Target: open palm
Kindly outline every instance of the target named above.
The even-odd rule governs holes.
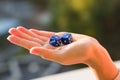
[[[10,35],[11,34],[7,39],[12,43],[25,48],[29,50],[30,52],[31,53],[42,57],[48,60],[54,61],[65,65],[68,65],[80,63],[86,61],[86,59],[89,59],[91,54],[93,53],[91,52],[90,52],[92,48],[91,48],[93,44],[93,42],[98,42],[95,39],[88,36],[79,34],[71,33],[74,40],[74,42],[70,44],[59,47],[53,47],[48,43],[49,39],[52,35],[56,34],[60,36],[65,33],[63,32],[58,32],[58,33],[46,31],[41,31],[33,29],[27,29],[23,27],[18,27],[16,28],[11,28],[9,31]]]

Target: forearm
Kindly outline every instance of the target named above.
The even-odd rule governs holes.
[[[118,69],[117,68],[114,64],[110,58],[102,58],[104,59],[100,58],[102,59],[97,63],[99,64],[93,65],[90,66],[93,71],[98,79],[99,80],[114,80],[118,73]]]
[[[91,61],[92,62],[88,62],[91,64],[88,64],[93,71],[96,76],[98,80],[114,80],[118,73],[118,69],[117,68],[111,59],[107,51],[101,46],[96,46],[98,47],[94,50],[97,50],[93,52],[96,52]]]

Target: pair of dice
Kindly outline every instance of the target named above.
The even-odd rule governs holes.
[[[69,44],[73,42],[72,35],[69,33],[65,33],[61,36],[63,37],[59,37],[58,35],[54,35],[50,37],[49,44],[55,47],[58,47],[62,45],[62,44],[65,45]]]

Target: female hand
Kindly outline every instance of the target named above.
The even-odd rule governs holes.
[[[63,36],[61,35],[65,33],[64,32],[60,32],[56,33],[57,32],[41,31],[33,29],[27,29],[23,27],[18,27],[16,28],[11,28],[9,31],[10,35],[11,34],[7,39],[12,43],[25,48],[29,50],[31,54],[37,55],[40,56],[45,59],[52,61],[57,62],[64,65],[70,65],[79,63],[83,63],[86,64],[91,67],[91,68],[95,74],[98,80],[111,80],[115,79],[116,75],[118,74],[118,70],[116,66],[114,64],[105,48],[102,47],[97,40],[89,36],[80,34],[71,33],[74,41],[70,44],[58,47],[53,47],[50,45],[49,44],[49,40],[51,36],[56,34],[60,36]]]
[[[64,32],[60,32],[56,33],[57,32],[41,31],[33,29],[27,29],[23,27],[18,27],[16,28],[11,28],[9,31],[10,35],[11,34],[7,39],[12,43],[25,48],[29,50],[31,54],[37,55],[40,56],[45,59],[53,61],[66,65],[68,65],[80,63],[87,63],[85,64],[89,63],[89,62],[94,56],[96,44],[98,45],[99,44],[96,39],[93,38],[86,35],[71,33],[72,35],[72,37],[74,40],[75,41],[70,44],[58,47],[53,47],[48,43],[49,39],[51,36],[56,34],[60,36],[63,34],[64,34]]]

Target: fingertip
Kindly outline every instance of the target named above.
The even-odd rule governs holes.
[[[8,32],[11,33],[15,32],[16,28],[10,28]]]
[[[33,54],[37,54],[38,52],[38,47],[33,47],[30,49],[30,53]]]
[[[7,40],[11,40],[9,39],[13,38],[13,35],[9,35],[7,38]]]
[[[7,37],[7,40],[13,43],[14,43],[16,39],[14,35],[11,35]]]
[[[29,31],[33,32],[37,31],[34,29],[29,29]]]
[[[22,30],[26,28],[22,26],[18,26],[17,28],[18,30]]]
[[[10,40],[11,36],[11,35],[7,37],[7,40]]]

